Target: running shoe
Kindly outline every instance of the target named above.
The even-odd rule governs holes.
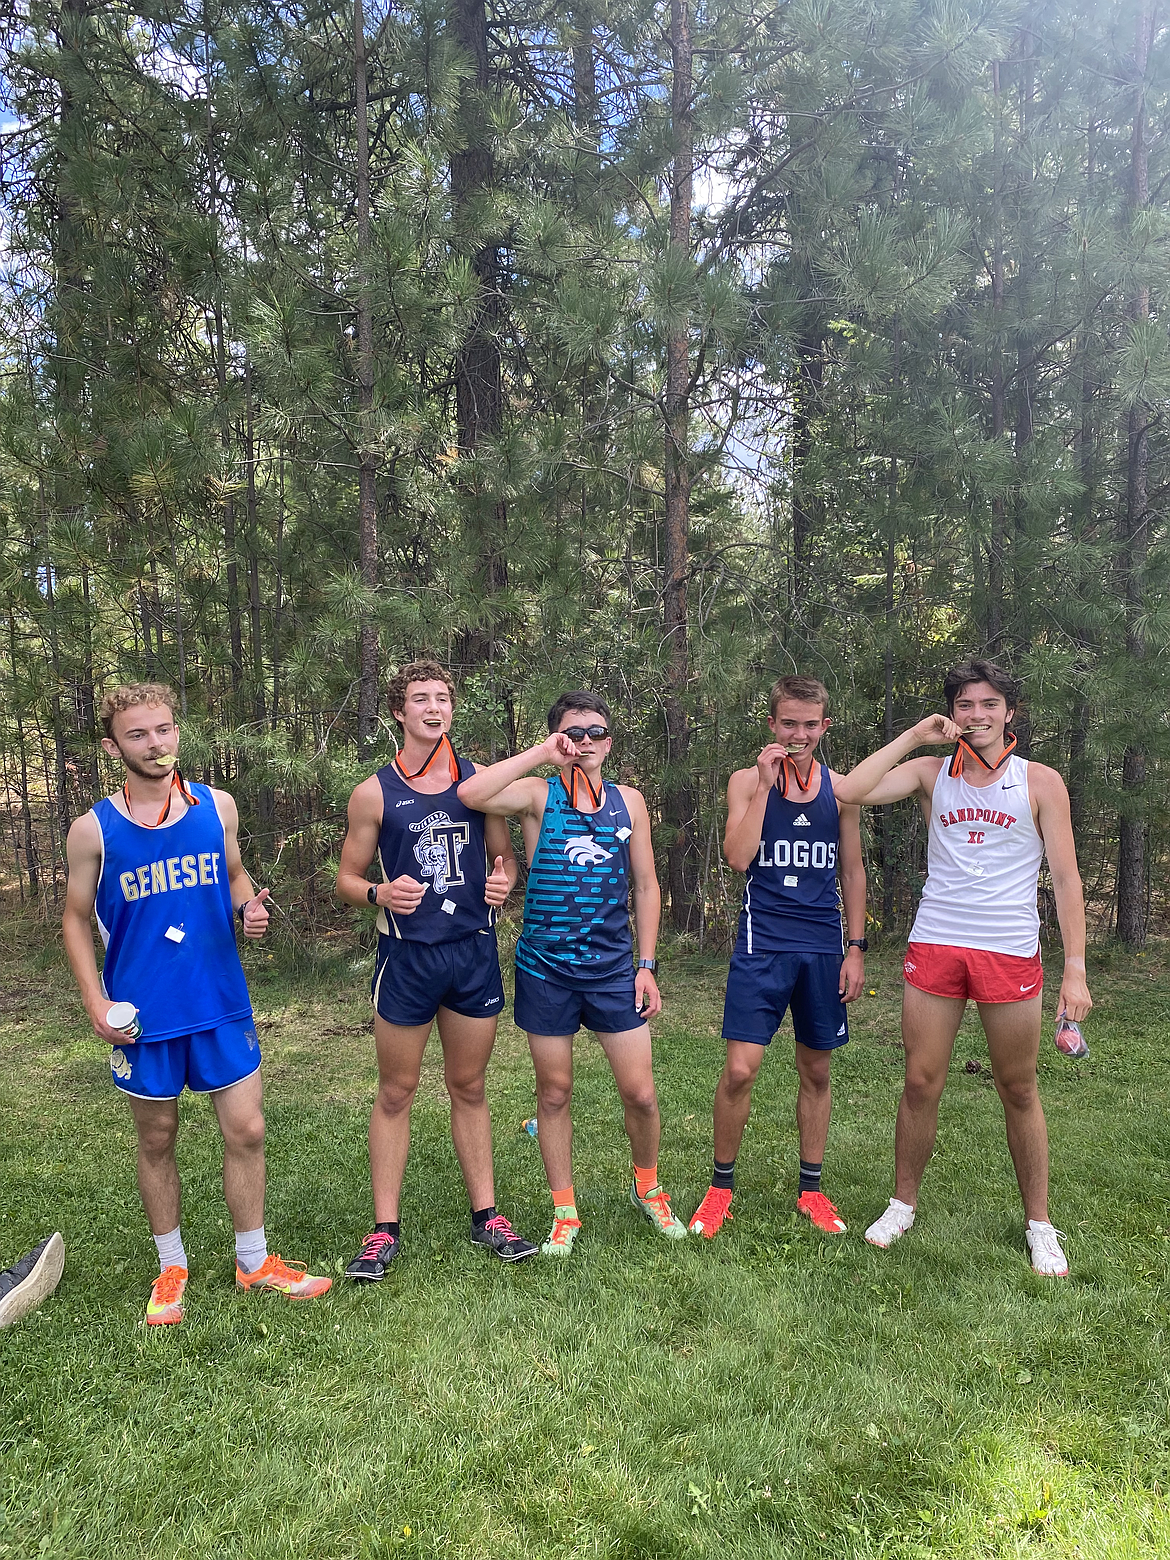
[[[835,1234],[842,1234],[846,1232],[847,1226],[839,1216],[838,1211],[826,1195],[820,1192],[806,1191],[799,1196],[796,1206],[798,1211],[808,1217],[814,1226],[823,1232]]]
[[[55,1232],[26,1255],[0,1274],[0,1327],[13,1323],[38,1306],[57,1286],[64,1268],[65,1250],[61,1235]]]
[[[276,1254],[270,1254],[260,1268],[250,1273],[245,1273],[236,1265],[236,1289],[251,1292],[269,1290],[294,1300],[308,1300],[322,1297],[331,1287],[332,1279],[309,1275],[303,1264],[287,1264]]]
[[[660,1185],[652,1186],[644,1199],[638,1195],[636,1181],[631,1181],[630,1199],[633,1205],[640,1210],[658,1232],[672,1240],[686,1239],[687,1229],[672,1212],[668,1195]]]
[[[389,1233],[375,1230],[365,1237],[359,1252],[346,1268],[344,1276],[357,1281],[372,1282],[381,1281],[390,1262],[398,1255],[400,1248],[399,1239]]]
[[[581,1221],[575,1217],[562,1217],[559,1213],[555,1213],[553,1227],[548,1239],[541,1247],[541,1253],[547,1257],[566,1257],[571,1254],[576,1235],[581,1226]]]
[[[1067,1259],[1059,1241],[1068,1237],[1053,1227],[1052,1223],[1030,1220],[1026,1230],[1026,1242],[1029,1249],[1033,1271],[1043,1276],[1064,1277],[1068,1275],[1069,1269]]]
[[[892,1197],[885,1212],[865,1230],[865,1241],[884,1250],[890,1246],[913,1226],[916,1209]]]
[[[724,1222],[731,1222],[733,1217],[730,1212],[730,1207],[733,1196],[733,1189],[710,1186],[689,1224],[690,1232],[709,1239],[713,1238]]]
[[[506,1217],[498,1213],[480,1226],[471,1225],[471,1239],[473,1243],[484,1246],[505,1262],[516,1262],[535,1256],[539,1249],[536,1245],[527,1241],[513,1229]]]
[[[153,1283],[145,1319],[147,1325],[177,1324],[184,1318],[183,1296],[188,1279],[188,1270],[183,1266],[171,1265],[164,1269]]]

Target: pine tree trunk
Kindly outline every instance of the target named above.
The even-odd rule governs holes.
[[[373,593],[378,585],[376,481],[377,461],[373,448],[372,420],[374,373],[372,308],[368,270],[370,234],[370,182],[367,102],[367,64],[362,0],[354,0],[354,47],[356,106],[356,199],[360,270],[357,307],[359,399],[361,446],[359,458],[359,565],[363,588]],[[365,758],[374,748],[377,730],[377,696],[378,640],[376,627],[364,614],[359,629],[358,751]]]
[[[1002,440],[1005,425],[1002,359],[1002,321],[1004,301],[1003,217],[1002,212],[1003,152],[1000,61],[992,61],[992,76],[994,101],[993,163],[991,300],[992,322],[991,422],[993,440]],[[990,542],[988,555],[986,619],[985,637],[989,654],[996,655],[1002,647],[1003,627],[1004,560],[1006,540],[1006,511],[1003,495],[997,492],[992,497]]]

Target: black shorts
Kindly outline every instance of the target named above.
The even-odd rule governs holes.
[[[430,943],[380,935],[371,993],[376,1012],[387,1022],[408,1028],[432,1022],[441,1006],[466,1017],[496,1017],[503,1008],[504,998],[495,930],[477,932],[456,941]]]
[[[796,1042],[813,1049],[831,1050],[848,1042],[847,1012],[839,990],[843,954],[838,951],[823,953],[803,952],[737,953],[732,957],[728,978],[722,1036],[726,1039],[768,1045],[781,1024],[786,1011],[791,1010]]]

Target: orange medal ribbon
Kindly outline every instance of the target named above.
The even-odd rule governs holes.
[[[798,767],[789,755],[785,754],[777,779],[777,786],[783,799],[788,798],[790,778],[794,779],[798,791],[805,794],[811,789],[812,779],[812,767],[810,766],[808,780],[802,780]]]
[[[962,778],[965,759],[969,757],[974,760],[990,773],[999,769],[1017,746],[1017,737],[1013,733],[1005,746],[998,760],[993,765],[968,744],[964,738],[960,738],[956,745],[948,766],[948,775],[953,778]]]
[[[447,734],[445,732],[438,740],[421,767],[415,774],[410,774],[403,766],[400,755],[393,760],[403,776],[408,782],[425,776],[436,762],[440,751],[445,749],[451,783],[456,785],[460,779],[458,758]]]
[[[168,789],[166,802],[154,825],[141,823],[141,826],[153,829],[162,825],[168,817],[173,797],[173,791],[177,787],[182,797],[189,807],[197,807],[200,801],[193,796],[186,784],[177,765],[171,770],[171,780]],[[128,782],[124,781],[122,791],[127,811],[132,821],[134,821],[128,787]]]
[[[584,783],[593,805],[591,810],[595,811],[600,807],[604,793],[604,782],[595,789],[588,776],[578,763],[572,765],[569,782],[565,783],[563,773],[561,778],[569,797],[570,804],[575,810],[584,811],[579,804],[579,777]]]

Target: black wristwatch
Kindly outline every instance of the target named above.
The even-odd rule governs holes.
[[[868,951],[869,946],[867,938],[863,938],[857,939],[850,939],[846,945],[850,948],[855,947],[864,953]]]
[[[372,906],[377,906],[377,885],[372,884],[368,887],[367,894],[367,901]]]
[[[639,959],[637,967],[640,969],[644,969],[648,970],[652,973],[656,973],[658,965],[656,959]]]

